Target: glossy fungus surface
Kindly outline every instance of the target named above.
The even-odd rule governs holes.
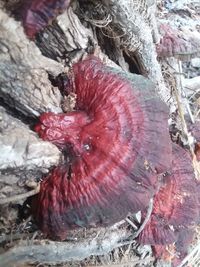
[[[166,179],[164,184],[154,198],[154,204],[152,214],[150,220],[141,234],[140,233],[139,239],[140,243],[153,245],[156,253],[157,257],[165,258],[168,253],[166,248],[173,247],[174,251],[171,256],[180,258],[187,251],[187,247],[192,238],[193,232],[192,228],[197,222],[199,215],[198,193],[196,188],[197,184],[194,176],[194,172],[191,158],[189,153],[182,148],[176,145],[173,145],[173,157],[171,174]]]
[[[62,12],[68,7],[70,0],[26,0],[22,6],[21,8],[22,20],[25,31],[27,35],[30,39],[34,39],[36,34],[40,31],[44,29],[58,14]]]
[[[129,75],[114,69],[104,66],[97,58],[90,58],[74,65],[72,71],[73,75],[72,79],[74,86],[65,90],[67,92],[74,92],[77,96],[76,111],[62,114],[45,113],[41,115],[40,122],[35,128],[41,138],[52,142],[62,150],[64,157],[64,162],[52,171],[41,184],[41,190],[34,203],[36,221],[45,234],[53,238],[65,239],[68,229],[79,227],[103,226],[112,224],[126,217],[128,212],[135,212],[145,208],[148,204],[157,187],[157,174],[167,171],[171,164],[171,145],[167,126],[168,111],[166,106],[154,93],[153,85],[148,79],[135,75]]]

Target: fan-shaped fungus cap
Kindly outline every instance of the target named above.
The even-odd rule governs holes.
[[[132,75],[104,66],[97,58],[90,58],[74,65],[72,70],[74,83],[73,91],[77,96],[76,111],[64,114],[57,114],[47,113],[42,115],[36,130],[43,139],[53,142],[62,150],[65,156],[65,163],[53,170],[41,184],[41,190],[37,198],[36,204],[35,217],[41,229],[50,236],[56,238],[65,238],[67,230],[79,226],[88,227],[98,225],[109,225],[125,218],[128,212],[135,212],[145,208],[156,189],[157,183],[157,173],[164,172],[170,168],[171,162],[171,145],[167,126],[168,111],[166,105],[155,95],[152,83],[142,76]]]
[[[193,240],[194,236],[194,231],[195,233],[194,227],[190,227],[186,228],[184,227],[180,227],[176,232],[176,242],[166,245],[154,245],[153,247],[153,251],[155,258],[164,260],[166,263],[170,263],[172,264],[169,266],[175,267],[179,267],[181,263],[184,258],[188,255],[188,248],[191,244]]]
[[[56,16],[68,7],[70,0],[26,0],[21,7],[20,6],[21,12],[22,20],[25,32],[30,39],[34,39],[36,34],[40,31],[44,29],[52,20],[56,18]]]
[[[179,252],[180,247],[179,243],[182,242],[182,248],[187,245],[189,237],[186,235],[192,235],[191,228],[197,222],[199,215],[199,206],[196,187],[197,184],[195,179],[194,172],[190,155],[187,151],[177,145],[173,145],[172,155],[172,168],[170,176],[166,177],[166,181],[154,198],[154,204],[152,214],[150,220],[140,235],[139,238],[140,243],[153,245],[156,251],[156,256],[161,257],[166,254],[166,246],[175,242],[175,249]],[[180,234],[181,234],[188,238],[180,238]]]
[[[172,57],[183,58],[183,60],[185,56],[186,60],[189,56],[196,55],[199,53],[199,39],[197,38],[195,39],[193,35],[188,33],[184,33],[183,31],[173,28],[169,25],[164,23],[160,25],[160,31],[162,35],[161,40],[160,38],[160,43],[156,45],[156,46],[158,57]]]

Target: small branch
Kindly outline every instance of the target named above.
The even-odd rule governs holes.
[[[129,239],[123,240],[120,244],[120,246],[126,245],[131,243],[135,241],[134,239],[138,237],[138,235],[142,232],[149,220],[150,219],[153,208],[153,199],[151,199],[149,203],[148,209],[147,212],[145,219],[139,229],[132,235],[127,238]]]
[[[185,77],[184,82],[184,88],[191,91],[195,93],[198,93],[200,89],[200,76],[197,76],[197,77],[186,79]]]
[[[186,95],[183,88],[183,79],[182,75],[179,76],[180,82],[181,95],[185,98],[186,102],[186,108],[190,117],[190,118],[193,124],[194,122],[194,118],[192,113],[187,99],[186,100]],[[180,60],[178,60],[179,73],[183,74],[182,65]]]
[[[136,225],[128,218],[126,218],[125,221],[128,222],[136,231],[138,229]]]
[[[180,100],[181,97],[177,88],[175,84],[174,88],[174,92],[177,104],[177,106],[179,114],[181,120],[182,130],[185,136],[188,136],[188,132],[186,123],[185,121],[183,108]]]
[[[150,219],[153,208],[153,199],[150,199],[150,200],[147,212],[145,219],[142,224],[138,230],[133,236],[133,238],[139,237],[137,236],[142,232],[149,220]]]
[[[178,264],[178,267],[182,267],[186,266],[187,262],[191,267],[193,263],[194,265],[192,266],[198,266],[196,265],[195,264],[195,260],[199,260],[200,254],[200,243],[198,243],[194,248],[183,260],[179,266]],[[196,263],[197,265],[197,262]]]
[[[16,240],[19,240],[31,238],[34,235],[31,233],[18,233],[14,234],[4,235],[0,236],[0,244],[4,242],[12,242]]]
[[[155,260],[153,259],[155,258],[151,257],[149,258],[147,259],[149,260],[145,259],[132,260],[128,260],[128,262],[124,262],[113,264],[107,263],[109,264],[103,265],[98,265],[98,267],[120,267],[125,266],[129,267],[136,266],[138,263],[141,267],[141,264],[147,264],[147,262],[150,262]],[[88,267],[93,267],[97,265],[87,265],[89,266],[85,266]]]
[[[33,263],[38,262],[42,264],[60,264],[64,262],[71,261],[80,261],[92,255],[101,255],[106,254],[116,248],[120,246],[119,242],[131,234],[127,229],[119,229],[112,231],[110,227],[106,229],[102,229],[100,234],[95,238],[85,238],[76,242],[56,242],[48,240],[34,240],[30,246],[29,241],[22,241],[16,246],[5,253],[0,255],[0,267],[8,266],[12,264],[12,266],[17,263]]]
[[[12,197],[2,198],[0,200],[0,205],[6,204],[11,202],[15,202],[25,198],[27,198],[34,195],[38,194],[40,190],[40,183],[36,188],[28,192],[22,194],[11,196]]]
[[[187,125],[186,120],[185,122],[184,111],[183,106],[181,100],[181,95],[180,91],[183,91],[183,88],[181,74],[179,77],[179,84],[175,84],[174,89],[175,96],[177,104],[178,110],[180,116],[182,127],[182,131],[189,147],[192,158],[193,165],[195,176],[198,180],[200,176],[200,169],[198,161],[197,161],[193,146],[193,143],[191,143],[190,136]],[[194,120],[188,103],[187,102],[186,106],[192,122],[194,122]],[[178,61],[179,73],[183,72],[182,71],[182,68],[181,63],[182,62]]]

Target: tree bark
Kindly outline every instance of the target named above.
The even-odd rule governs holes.
[[[32,170],[41,170],[43,169],[47,171],[52,165],[58,164],[60,153],[58,149],[52,144],[48,142],[43,141],[32,131],[24,124],[20,120],[16,119],[9,115],[4,108],[0,107],[0,119],[1,117],[0,126],[1,131],[0,134],[0,144],[1,148],[0,161],[0,168],[2,172],[5,171],[7,173],[19,170],[19,171]]]

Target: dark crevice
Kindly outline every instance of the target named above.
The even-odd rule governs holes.
[[[59,26],[56,21],[53,21],[52,24],[47,26],[44,30],[39,32],[36,36],[35,41],[35,43],[40,50],[43,56],[44,56],[61,63],[67,66],[69,66],[74,58],[76,58],[76,57],[79,52],[81,53],[82,49],[76,48],[78,49],[70,50],[68,43],[67,37]]]
[[[63,97],[69,94],[68,89],[70,89],[71,85],[70,80],[67,74],[65,73],[61,73],[57,76],[56,77],[49,73],[48,76],[49,79],[52,85],[52,86],[56,87],[60,90],[61,94]]]
[[[133,54],[132,53],[130,57],[126,52],[121,50],[121,48],[117,46],[116,41],[117,40],[108,37],[102,34],[102,30],[97,28],[96,29],[96,33],[99,45],[100,45],[101,49],[109,58],[110,59],[118,65],[120,66],[119,58],[124,58],[125,62],[128,64],[130,72],[136,74],[142,74],[142,70],[141,69],[137,57]]]
[[[103,34],[101,29],[97,28],[96,27],[96,32],[98,43],[101,49],[109,58],[111,60],[116,63],[116,64],[120,66],[119,62],[118,60],[121,55],[120,54],[120,48],[116,46],[116,43],[114,39],[108,37]]]
[[[76,53],[82,49],[78,49],[71,51],[69,51],[66,44],[68,43],[67,38],[55,20],[54,20],[51,25],[48,25],[44,30],[39,32],[36,36],[35,41],[35,43],[38,47],[43,55],[54,60],[59,62],[66,63],[70,62],[70,57],[72,57],[73,58]]]
[[[2,0],[4,6],[3,6],[7,12],[13,16],[17,21],[20,21],[21,19],[21,15],[22,14],[23,2],[25,1],[21,0],[17,0],[13,1],[11,0]]]
[[[37,118],[36,117],[28,116],[24,114],[18,110],[16,108],[9,105],[5,102],[3,98],[0,97],[0,106],[1,106],[6,110],[7,114],[8,114],[24,123],[26,125],[31,129],[33,129],[33,128],[37,122]]]
[[[138,61],[136,57],[133,57],[133,58],[129,56],[128,56],[126,52],[123,52],[123,55],[126,62],[129,66],[129,70],[131,73],[138,74],[142,74],[142,71],[140,70]]]

